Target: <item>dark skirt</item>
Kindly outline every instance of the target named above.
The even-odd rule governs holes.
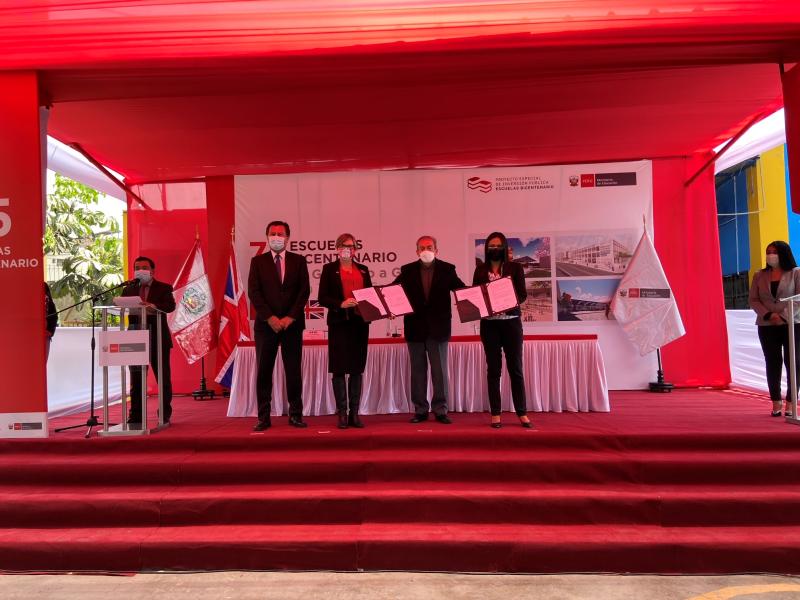
[[[329,363],[328,372],[336,374],[359,374],[363,373],[366,363],[369,332],[369,324],[359,319],[329,324],[328,335]]]

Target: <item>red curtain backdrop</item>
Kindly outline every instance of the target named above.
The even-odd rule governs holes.
[[[654,243],[676,298],[687,334],[665,347],[662,351],[666,379],[680,387],[701,386],[724,387],[731,382],[717,220],[713,169],[709,168],[688,187],[684,184],[709,157],[699,156],[693,159],[663,159],[653,161],[654,203]]]
[[[43,232],[42,197],[43,191],[40,136],[40,120],[37,78],[34,72],[22,73],[0,73],[0,193],[0,247],[0,260],[9,261],[0,270],[0,381],[3,387],[0,396],[0,413],[36,412],[45,413],[47,409],[46,388],[44,278],[42,238]]]
[[[181,184],[134,186],[134,190],[145,202],[149,208],[143,208],[133,199],[128,197],[128,263],[131,270],[135,256],[143,255],[152,258],[156,264],[155,277],[172,285],[194,242],[196,235],[200,235],[205,261],[209,259],[207,218],[205,186],[202,182]],[[189,366],[180,350],[174,346],[171,355],[173,388],[175,393],[189,393],[199,388],[201,373],[200,362]],[[210,380],[214,362],[206,360],[206,377]],[[150,392],[156,392],[155,382],[150,376]]]

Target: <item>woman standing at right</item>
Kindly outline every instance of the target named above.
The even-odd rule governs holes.
[[[484,348],[487,364],[488,391],[491,416],[491,428],[501,428],[501,408],[500,381],[502,366],[502,353],[505,352],[507,368],[510,376],[514,408],[522,426],[530,429],[532,425],[527,415],[525,386],[523,371],[523,336],[520,307],[516,307],[502,313],[480,320],[480,336]],[[523,269],[521,265],[510,260],[507,239],[501,232],[494,232],[488,236],[485,245],[485,262],[476,267],[473,278],[473,285],[480,285],[509,275],[512,280],[518,303],[523,303],[527,296]]]
[[[785,365],[787,374],[787,386],[790,382],[789,367],[788,302],[782,302],[779,298],[785,298],[800,293],[800,273],[789,245],[783,241],[774,241],[766,247],[766,267],[755,274],[749,293],[750,306],[757,314],[758,334],[766,364],[766,374],[772,406],[772,416],[777,417],[781,415],[781,393],[782,365]],[[796,363],[800,366],[800,303],[796,303],[794,321],[795,353]],[[790,393],[787,393],[785,415],[791,416]]]

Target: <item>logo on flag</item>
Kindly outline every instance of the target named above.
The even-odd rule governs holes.
[[[232,380],[236,354],[236,346],[239,341],[250,341],[250,327],[246,295],[242,288],[240,275],[238,270],[233,242],[232,241],[228,267],[225,291],[221,310],[218,343],[217,361],[215,381],[228,388],[232,387]]]
[[[213,300],[210,291],[210,286],[205,268],[199,239],[197,239],[180,271],[173,287],[177,307],[175,311],[168,316],[168,326],[189,364],[192,364],[204,356],[216,346],[216,333],[213,326],[214,312]]]
[[[305,315],[307,319],[324,319],[324,307],[321,306],[318,300],[309,300],[305,308]]]

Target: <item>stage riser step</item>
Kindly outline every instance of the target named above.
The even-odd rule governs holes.
[[[622,564],[628,572],[691,573],[761,572],[800,573],[800,528],[755,530],[750,537],[747,528],[722,533],[716,528],[625,528],[615,532],[606,527],[586,528],[520,526],[516,528],[501,528],[501,534],[492,534],[496,527],[449,526],[405,527],[404,531],[354,527],[329,528],[308,526],[300,528],[236,527],[220,532],[215,528],[146,528],[107,532],[103,538],[90,530],[6,530],[0,534],[0,570],[81,571],[202,570],[206,569],[391,570],[502,572],[618,572]]]
[[[51,527],[69,527],[88,518],[92,527],[277,524],[298,525],[306,524],[415,523],[438,523],[442,522],[588,525],[604,523],[674,526],[794,525],[800,506],[800,495],[763,499],[648,498],[644,496],[613,498],[548,496],[523,498],[514,496],[487,498],[476,494],[470,497],[451,497],[429,496],[422,492],[401,497],[281,498],[262,497],[226,499],[222,490],[218,499],[190,498],[179,500],[128,497],[124,499],[73,499],[4,501],[0,507],[0,527],[46,528]]]
[[[0,441],[0,452],[3,456],[72,455],[118,455],[127,453],[212,452],[246,453],[263,452],[270,454],[295,451],[344,451],[365,452],[385,450],[406,451],[411,447],[421,450],[450,450],[461,447],[468,451],[480,448],[490,451],[594,450],[601,451],[714,451],[773,452],[777,450],[800,450],[800,439],[792,433],[793,429],[779,431],[773,436],[758,434],[701,436],[694,434],[648,435],[644,436],[588,434],[567,436],[533,430],[523,430],[509,424],[500,430],[481,430],[444,435],[437,434],[436,430],[411,436],[393,433],[377,435],[364,434],[364,430],[338,431],[333,424],[324,434],[299,432],[294,435],[249,434],[249,427],[242,432],[242,438],[202,436],[190,441],[158,434],[143,437],[125,438],[60,439],[56,436],[43,440]]]
[[[307,461],[284,461],[279,457],[241,461],[218,459],[208,462],[201,456],[177,464],[166,457],[160,460],[145,462],[134,459],[110,462],[96,461],[49,462],[32,464],[21,461],[3,461],[0,465],[0,480],[5,485],[26,484],[53,485],[214,484],[303,483],[348,482],[357,483],[389,481],[446,481],[557,483],[603,483],[676,484],[687,483],[757,485],[800,483],[800,472],[793,455],[772,456],[770,460],[750,456],[746,459],[712,455],[683,460],[635,460],[622,456],[607,456],[599,453],[593,457],[573,460],[556,456],[531,456],[523,460],[509,457],[505,460],[470,461],[462,459],[429,457],[428,461],[392,459],[325,462],[325,457],[309,456]]]

